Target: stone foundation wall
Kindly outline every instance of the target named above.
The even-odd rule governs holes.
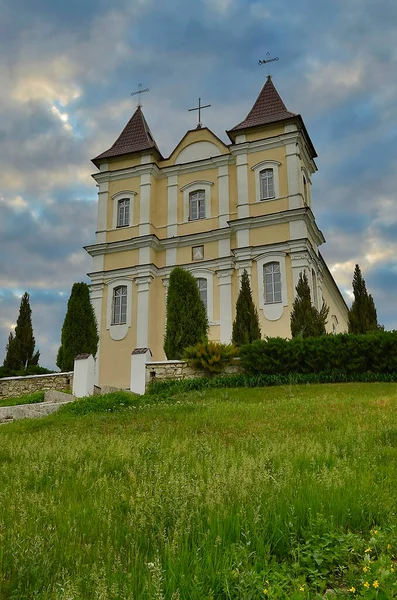
[[[17,397],[39,391],[46,390],[55,390],[62,391],[66,389],[72,389],[73,377],[73,372],[63,373],[38,375],[15,377],[0,378],[0,399]]]
[[[186,362],[182,361],[154,361],[146,363],[146,385],[152,381],[157,380],[184,379],[202,377],[206,375],[203,370],[188,366]],[[235,363],[226,367],[222,374],[236,374],[242,372],[237,361]]]

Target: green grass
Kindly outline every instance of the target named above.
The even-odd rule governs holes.
[[[44,398],[44,391],[40,391],[14,398],[8,398],[0,400],[0,407],[7,406],[13,406],[23,404],[38,403],[43,402]]]
[[[397,455],[397,387],[391,383],[284,386],[270,388],[205,390],[163,397],[138,398],[122,393],[66,405],[59,413],[45,419],[18,422],[0,427],[0,600],[42,600],[231,599],[235,600],[324,598],[327,589],[335,590],[331,598],[397,598],[397,568],[393,573],[397,552]]]

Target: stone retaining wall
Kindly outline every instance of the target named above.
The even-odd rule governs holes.
[[[17,397],[39,391],[46,390],[55,390],[62,391],[66,389],[72,389],[73,377],[73,372],[65,373],[48,374],[27,376],[0,378],[0,399]]]
[[[201,377],[205,376],[204,371],[199,369],[188,366],[185,361],[152,361],[146,363],[146,385],[152,381],[157,380],[183,379]],[[238,362],[237,362],[225,368],[224,374],[236,374],[240,372],[240,368]]]

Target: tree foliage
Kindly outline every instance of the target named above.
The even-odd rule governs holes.
[[[297,295],[294,300],[291,315],[291,331],[292,337],[314,337],[326,334],[326,326],[329,308],[324,302],[320,311],[312,305],[311,300],[310,289],[307,277],[306,272],[301,273],[296,288]]]
[[[61,333],[61,345],[58,351],[57,360],[57,366],[63,371],[71,371],[74,367],[74,359],[76,355],[83,353],[87,353],[91,354],[95,357],[97,350],[99,338],[95,314],[90,299],[89,289],[86,283],[80,282],[73,285],[68,303],[67,310]]]
[[[348,329],[349,333],[360,334],[376,331],[380,329],[377,319],[377,313],[373,299],[370,293],[368,294],[365,282],[362,276],[361,270],[358,264],[356,264],[352,282],[353,288],[354,298],[348,317]]]
[[[37,349],[35,353],[35,340],[33,332],[29,295],[26,291],[22,297],[15,332],[9,334],[6,350],[6,356],[3,365],[5,369],[11,372],[19,372],[25,370],[30,367],[38,365],[40,353]]]
[[[164,343],[164,350],[166,355],[169,360],[176,360],[182,357],[184,349],[206,339],[208,330],[208,320],[204,304],[201,299],[196,280],[189,272],[179,267],[175,267],[170,274],[168,289],[166,313],[166,331]]]
[[[236,317],[233,323],[232,338],[233,343],[239,346],[249,343],[261,338],[261,334],[258,314],[252,298],[249,277],[247,271],[244,269],[241,281],[241,286],[236,305]]]

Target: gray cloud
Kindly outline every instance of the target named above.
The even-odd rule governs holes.
[[[187,129],[195,125],[195,119],[187,110],[200,96],[213,105],[205,116],[206,124],[225,140],[224,131],[243,119],[258,94],[267,71],[255,65],[268,49],[282,59],[273,66],[274,81],[289,109],[302,114],[319,154],[319,171],[313,178],[313,209],[328,241],[323,252],[343,289],[350,289],[353,263],[360,262],[378,307],[380,320],[397,328],[392,299],[395,290],[396,174],[397,99],[395,35],[397,7],[392,0],[338,0],[327,4],[303,0],[298,11],[291,0],[284,3],[234,0],[202,0],[187,6],[184,0],[116,0],[111,5],[105,0],[38,1],[16,0],[3,8],[0,24],[0,50],[4,58],[0,70],[0,152],[2,167],[0,194],[0,359],[20,302],[17,294],[27,290],[31,293],[35,331],[44,364],[53,366],[68,295],[73,282],[84,278],[92,263],[81,247],[94,239],[96,210],[91,158],[111,145],[135,108],[129,94],[141,81],[151,89],[144,102],[145,115],[164,154],[169,154]]]

